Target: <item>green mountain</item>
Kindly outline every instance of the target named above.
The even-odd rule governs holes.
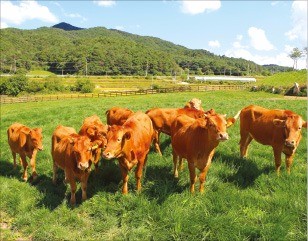
[[[146,36],[141,36],[117,30],[100,27],[86,29],[70,30],[73,26],[65,23],[61,23],[62,28],[52,27],[50,28],[44,27],[33,30],[24,30],[9,28],[0,30],[1,36],[0,42],[1,64],[0,72],[4,73],[21,72],[38,69],[47,70],[57,74],[77,74],[100,75],[143,75],[147,74],[156,75],[170,75],[193,74],[257,75],[270,73],[270,69],[257,64],[251,61],[223,56],[218,56],[205,50],[193,50],[158,38]],[[287,70],[290,68],[280,67],[278,71]]]

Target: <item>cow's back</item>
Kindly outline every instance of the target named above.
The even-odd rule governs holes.
[[[71,135],[72,134],[77,134],[76,130],[75,129],[71,127],[68,127],[60,125],[59,126],[58,125],[53,133],[52,138],[52,153],[56,147],[57,144],[63,139]]]
[[[274,140],[276,142],[284,141],[282,137],[283,133],[283,129],[275,127],[273,120],[276,119],[285,119],[288,112],[292,113],[291,111],[277,110],[270,110],[259,106],[251,105],[242,109],[240,116],[240,128],[241,132],[247,132],[257,141],[265,145],[272,145]]]
[[[126,108],[117,107],[113,107],[106,111],[107,123],[109,125],[123,125],[128,118],[134,114],[135,113],[131,110]]]
[[[13,151],[17,153],[19,153],[26,142],[26,139],[22,140],[22,138],[27,138],[24,136],[25,137],[20,136],[22,135],[21,131],[23,130],[26,131],[30,131],[30,128],[26,127],[26,126],[19,123],[14,123],[8,128],[7,132],[8,138],[8,142],[11,149]]]

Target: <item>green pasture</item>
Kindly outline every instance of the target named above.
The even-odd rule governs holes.
[[[59,171],[59,180],[56,186],[52,184],[51,134],[58,124],[74,127],[78,131],[84,118],[94,114],[99,115],[102,121],[106,122],[105,111],[114,106],[126,107],[136,111],[145,111],[153,107],[181,107],[192,97],[201,98],[204,109],[214,108],[217,112],[232,116],[245,106],[255,104],[269,108],[280,108],[293,110],[307,120],[307,100],[286,100],[283,96],[260,92],[236,91],[217,91],[211,92],[159,94],[153,95],[103,98],[71,99],[63,101],[54,101],[1,105],[1,143],[0,174],[1,240],[133,240],[149,240],[158,241],[177,240],[181,241],[222,240],[228,241],[243,240],[307,240],[307,130],[303,129],[303,138],[297,150],[291,170],[291,175],[287,175],[283,162],[280,177],[276,175],[271,147],[252,142],[247,159],[240,159],[239,154],[239,122],[228,129],[230,139],[217,147],[205,186],[205,194],[196,193],[192,195],[189,191],[189,175],[186,163],[183,171],[179,173],[179,179],[175,180],[172,174],[172,153],[169,136],[162,135],[161,146],[163,157],[156,154],[152,148],[149,153],[147,165],[144,171],[141,194],[135,191],[135,180],[134,173],[130,171],[129,194],[122,196],[121,191],[121,176],[117,161],[102,160],[98,174],[91,173],[88,185],[88,199],[81,203],[81,192],[79,184],[76,198],[78,203],[74,209],[69,206],[70,188],[63,183],[63,172]],[[22,170],[20,166],[14,171],[12,157],[7,143],[6,130],[13,122],[19,122],[32,127],[43,127],[44,150],[37,155],[37,163],[38,179],[33,183],[21,181]]]

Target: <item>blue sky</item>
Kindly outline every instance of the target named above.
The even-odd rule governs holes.
[[[286,66],[293,66],[293,61],[287,56],[295,46],[301,49],[307,46],[307,1],[184,1],[5,1],[1,0],[1,28],[12,27],[23,29],[33,29],[44,26],[48,27],[60,22],[67,22],[78,27],[89,28],[99,26],[116,29],[144,36],[154,36],[193,49],[205,49],[215,54],[248,59],[260,64],[276,64]],[[305,57],[298,61],[298,68],[306,68],[307,64]]]

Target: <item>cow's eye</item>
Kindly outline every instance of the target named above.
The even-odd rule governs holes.
[[[120,141],[123,139],[119,138],[117,140],[118,142],[122,142]]]

